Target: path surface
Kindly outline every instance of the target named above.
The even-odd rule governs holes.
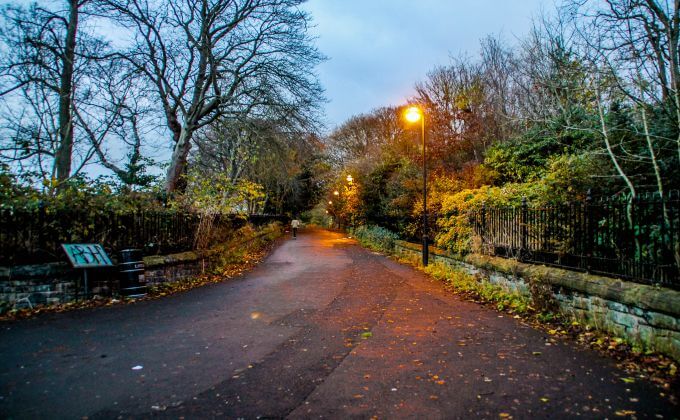
[[[340,418],[496,418],[508,415],[521,418],[615,417],[616,411],[629,410],[638,417],[677,418],[678,409],[659,396],[659,389],[641,380],[626,384],[611,361],[563,342],[551,345],[544,335],[503,314],[458,299],[421,273],[363,249],[337,233],[314,231],[285,242],[258,268],[242,278],[155,301],[141,302],[133,305],[42,316],[32,320],[0,324],[0,418],[99,418],[136,417],[200,418],[313,417]]]

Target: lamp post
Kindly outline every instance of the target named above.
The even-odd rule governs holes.
[[[427,234],[428,228],[427,192],[427,181],[426,148],[425,125],[425,115],[423,110],[417,106],[410,106],[405,113],[406,120],[412,123],[421,122],[421,130],[422,150],[423,164],[422,168],[423,174],[423,219],[422,242],[422,265],[427,267],[429,258],[428,238]]]
[[[354,196],[355,191],[353,191],[353,183],[354,179],[352,175],[348,174],[346,178],[347,183],[346,190],[346,202],[350,202],[351,207],[351,201]],[[355,215],[353,210],[349,212],[349,222],[351,226],[352,232],[355,227]]]

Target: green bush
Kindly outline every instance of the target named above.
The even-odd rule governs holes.
[[[486,186],[476,189],[468,189],[444,195],[438,199],[441,201],[441,213],[437,223],[440,231],[434,240],[437,246],[457,254],[463,255],[475,251],[473,244],[474,233],[470,221],[471,216],[474,211],[480,210],[483,204],[489,207],[520,206],[523,197],[526,197],[529,203],[539,203],[544,201],[546,187],[540,183],[527,183],[523,184],[507,184],[502,187],[492,187]]]
[[[362,225],[355,229],[354,232],[355,237],[359,240],[361,244],[372,249],[388,252],[394,249],[395,241],[399,239],[396,234],[382,227],[369,225],[367,226]]]

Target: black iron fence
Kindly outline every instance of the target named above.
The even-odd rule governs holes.
[[[36,264],[64,260],[64,254],[61,248],[61,243],[101,243],[107,251],[113,253],[128,248],[142,249],[146,255],[164,254],[195,249],[197,233],[201,219],[198,214],[168,210],[154,211],[133,211],[123,212],[89,208],[55,209],[41,206],[34,208],[0,208],[0,265]],[[265,224],[277,220],[285,222],[285,217],[272,215],[254,215],[247,217],[226,214],[214,216],[211,233],[217,239],[242,226],[248,221],[257,225]]]
[[[522,261],[556,266],[625,278],[634,281],[680,288],[680,193],[674,192],[661,199],[657,194],[643,195],[633,200],[619,199],[586,200],[557,205],[535,207],[524,204],[518,207],[489,208],[485,207],[473,213],[471,219],[475,233],[481,240],[481,251],[485,254],[516,258]]]

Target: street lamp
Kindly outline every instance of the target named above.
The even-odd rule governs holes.
[[[429,258],[428,238],[427,234],[428,228],[427,193],[427,176],[426,153],[425,120],[425,115],[423,109],[417,106],[410,106],[405,111],[404,116],[407,121],[411,123],[416,123],[420,120],[421,126],[422,154],[423,158],[423,219],[422,242],[422,265],[427,267]]]
[[[332,193],[336,196],[339,196],[339,191],[336,190]]]

